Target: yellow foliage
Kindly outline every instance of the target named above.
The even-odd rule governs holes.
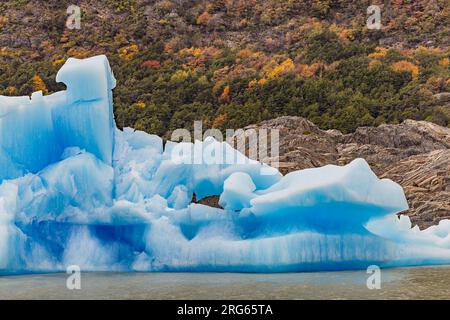
[[[419,73],[419,67],[408,61],[404,60],[402,60],[391,65],[391,69],[396,72],[405,72],[403,71],[409,72],[412,74],[413,78],[417,78],[417,77]]]
[[[179,51],[180,54],[186,54],[191,55],[198,58],[202,56],[202,49],[200,48],[196,48],[192,47],[190,48],[185,48]]]
[[[87,50],[82,47],[71,47],[67,52],[68,55],[72,57],[74,57],[80,59],[86,58],[88,55],[89,54]]]
[[[388,51],[388,49],[381,47],[376,47],[374,53],[371,53],[367,56],[370,58],[377,59],[385,57]]]
[[[134,57],[135,54],[139,52],[139,48],[138,45],[134,44],[131,44],[131,45],[124,47],[120,48],[118,51],[119,56],[121,59],[129,61],[130,60]]]
[[[248,88],[252,88],[256,86],[258,84],[258,80],[254,79],[250,81],[248,85]]]
[[[171,81],[178,82],[180,82],[186,80],[189,76],[189,72],[184,70],[177,70],[171,77]]]
[[[198,79],[198,83],[203,85],[207,85],[209,83],[208,78],[204,75],[203,75]]]
[[[36,75],[32,77],[33,89],[35,91],[42,91],[43,94],[48,94],[48,90],[44,82],[40,76],[38,75]]]
[[[191,56],[198,59],[201,58],[216,58],[221,55],[221,50],[212,46],[208,47],[198,48],[193,47],[189,48],[184,48],[180,50],[179,50],[178,54],[185,56]]]
[[[65,58],[60,58],[62,59],[58,59],[52,62],[53,67],[54,66],[58,66],[64,63],[66,60]]]
[[[0,48],[0,57],[11,57],[20,56],[20,52],[11,48],[7,47],[4,47]]]
[[[442,49],[438,48],[434,48],[422,46],[418,46],[415,50],[415,53],[428,54],[438,54],[442,52]]]
[[[269,68],[267,71],[267,76],[270,78],[275,78],[287,73],[291,72],[295,70],[295,65],[292,59],[288,58],[280,64],[277,65],[273,68]]]
[[[140,108],[145,108],[146,106],[145,102],[141,100],[139,101],[135,104],[135,105]]]
[[[248,85],[248,88],[251,89],[257,86],[261,86],[261,87],[265,85],[266,84],[268,80],[266,78],[262,78],[259,80],[255,79],[250,81]]]

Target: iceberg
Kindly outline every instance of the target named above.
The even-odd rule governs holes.
[[[450,220],[442,220],[439,225],[423,230],[412,226],[408,217],[396,215],[409,208],[402,188],[391,180],[377,178],[364,159],[356,159],[345,166],[328,166],[294,172],[283,176],[276,169],[249,159],[226,143],[209,138],[191,143],[164,142],[160,137],[130,128],[117,129],[114,121],[112,92],[116,83],[106,56],[97,56],[86,59],[69,59],[57,74],[57,81],[64,83],[68,89],[48,96],[36,91],[31,97],[0,97],[0,274],[65,271],[68,266],[77,265],[84,271],[149,271],[286,272],[359,269],[374,265],[388,267],[450,263]],[[218,196],[220,207],[211,207],[192,201],[195,194],[196,199]]]

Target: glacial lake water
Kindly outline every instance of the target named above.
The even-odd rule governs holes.
[[[62,273],[57,274],[6,276],[0,277],[0,299],[450,299],[450,266],[402,268],[381,270],[381,289],[369,290],[366,285],[367,279],[370,275],[363,271],[324,272],[271,274],[213,273],[81,273],[81,290],[68,290],[66,286],[67,275]]]

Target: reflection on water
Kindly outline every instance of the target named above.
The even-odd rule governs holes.
[[[450,299],[450,266],[436,267],[404,268],[382,270],[382,284],[380,290],[367,290],[366,282],[369,275],[364,271],[301,273],[267,274],[193,273],[82,273],[81,284],[83,289],[70,291],[66,287],[67,274],[10,276],[0,277],[0,299]]]

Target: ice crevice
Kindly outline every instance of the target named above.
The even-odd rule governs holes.
[[[64,271],[68,265],[78,265],[86,271],[183,271],[271,272],[361,269],[373,264],[385,267],[450,263],[450,220],[444,220],[424,231],[412,226],[408,217],[395,215],[409,208],[402,188],[391,180],[378,179],[364,159],[356,159],[345,166],[330,166],[293,172],[283,176],[275,169],[268,175],[266,165],[248,159],[243,163],[188,162],[192,150],[216,150],[225,158],[242,159],[246,157],[226,143],[210,139],[188,143],[163,142],[160,137],[130,128],[118,129],[114,123],[112,92],[116,83],[106,56],[98,56],[86,59],[69,59],[58,73],[57,80],[66,84],[67,89],[48,96],[36,92],[30,97],[0,97],[0,274]],[[198,200],[210,196],[218,196],[221,209],[191,202],[194,192]]]

